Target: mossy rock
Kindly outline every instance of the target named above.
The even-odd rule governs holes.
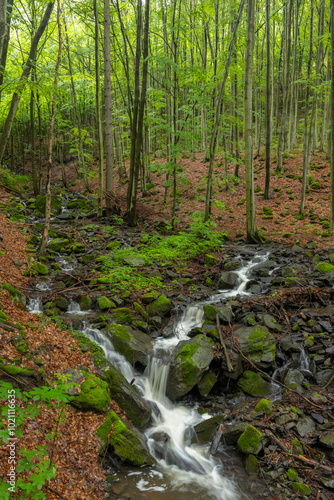
[[[146,320],[148,316],[145,310],[139,303],[135,302],[134,303],[134,307],[135,309],[142,318]]]
[[[308,496],[311,495],[312,491],[310,487],[302,483],[296,482],[292,485],[293,492],[294,491],[300,493],[300,494]]]
[[[66,205],[66,209],[70,210],[73,209],[78,209],[83,210],[87,209],[87,200],[85,199],[77,199],[69,201]]]
[[[242,453],[247,454],[256,454],[259,448],[261,441],[262,437],[262,433],[257,430],[256,428],[249,424],[239,438],[237,443],[239,448]]]
[[[154,291],[152,292],[148,292],[141,296],[142,303],[146,305],[151,303],[157,299],[158,299],[159,295],[159,293]]]
[[[201,380],[197,383],[197,387],[201,396],[203,397],[207,397],[213,388],[217,381],[217,377],[215,373],[211,372],[204,374]]]
[[[210,442],[214,436],[217,430],[217,428],[221,423],[225,422],[228,418],[226,414],[218,414],[214,416],[199,423],[194,426],[195,435],[194,438],[194,442],[197,442],[201,444]]]
[[[162,295],[148,305],[147,310],[148,315],[151,317],[155,316],[166,317],[169,313],[173,307],[173,306],[170,300],[166,297]]]
[[[99,378],[92,373],[82,370],[81,373],[85,379],[81,386],[81,391],[77,394],[71,397],[71,405],[81,410],[88,410],[100,412],[106,411],[110,406],[111,400],[108,383]]]
[[[55,307],[62,311],[67,311],[70,303],[69,301],[66,297],[62,296],[57,296],[54,303]]]
[[[316,270],[323,273],[333,273],[334,271],[334,265],[331,264],[326,262],[319,262],[316,266]]]
[[[150,337],[143,332],[126,325],[119,325],[114,323],[107,326],[104,331],[110,339],[116,351],[123,355],[131,364],[139,362],[143,366],[147,366],[147,358],[153,353],[153,345]]]
[[[129,324],[133,323],[134,319],[135,319],[132,312],[129,308],[124,307],[122,308],[114,309],[112,313],[114,318],[118,324]]]
[[[52,195],[51,198],[51,212],[57,215],[61,213],[62,197],[58,195]],[[45,213],[46,199],[46,195],[37,195],[36,200],[36,210],[42,214],[43,216]]]
[[[92,304],[92,300],[89,296],[85,295],[83,297],[82,295],[79,301],[80,309],[82,311],[89,311],[91,308]]]
[[[122,247],[121,242],[120,242],[116,240],[113,241],[108,243],[106,247],[107,251],[108,250],[118,249]]]
[[[36,271],[37,274],[42,275],[48,275],[49,273],[48,267],[45,265],[39,262],[36,262],[31,266],[34,271]]]
[[[238,380],[238,385],[243,391],[252,396],[262,396],[266,394],[270,391],[270,384],[263,379],[260,374],[256,373],[252,371],[245,371],[242,377]]]
[[[85,246],[84,244],[79,242],[76,242],[72,244],[69,249],[69,252],[76,253],[81,253],[85,250]]]
[[[261,412],[262,411],[269,415],[271,414],[273,410],[273,406],[272,402],[268,400],[263,398],[257,404],[255,408],[256,413],[257,412]]]
[[[274,365],[276,350],[276,344],[275,337],[263,326],[246,327],[242,326],[243,327],[236,327],[235,334],[238,339],[240,348],[243,355],[250,358],[255,364],[261,368],[269,368]]]
[[[258,459],[253,455],[251,454],[246,457],[245,466],[246,471],[251,475],[254,474],[258,474],[259,468],[259,464]]]
[[[69,243],[69,239],[65,238],[55,238],[47,244],[47,248],[56,252],[58,252],[67,247]]]
[[[106,310],[110,308],[116,307],[116,304],[109,299],[105,296],[98,297],[97,304],[100,310]]]
[[[99,453],[103,456],[105,450],[108,445],[112,448],[114,454],[126,463],[138,466],[152,465],[156,462],[150,454],[146,446],[144,436],[130,424],[120,419],[112,410],[107,414],[107,418],[103,424],[98,428],[96,433],[98,438],[100,438],[102,442],[102,446]]]
[[[220,263],[219,259],[214,256],[210,254],[206,254],[204,257],[204,265],[208,267],[211,267],[219,265]]]
[[[298,475],[298,474],[295,470],[290,468],[291,469],[288,469],[287,473],[286,473],[289,480],[291,481],[295,481],[297,479]]]
[[[24,308],[26,307],[26,298],[24,294],[11,285],[7,283],[3,283],[3,288],[7,290],[10,294],[12,298],[16,301]]]
[[[18,337],[13,337],[11,340],[11,342],[15,347],[18,352],[22,354],[25,354],[28,350],[29,345],[27,340],[21,336],[16,336]]]

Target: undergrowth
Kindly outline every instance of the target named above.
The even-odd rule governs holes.
[[[8,169],[4,168],[0,168],[0,183],[12,190],[16,192],[25,193],[29,189],[31,180],[29,176],[25,175],[15,174]]]

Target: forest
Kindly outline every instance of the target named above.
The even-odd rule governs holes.
[[[102,0],[84,1],[0,0],[0,498],[9,499],[130,500],[251,500],[332,499],[334,486],[333,366],[334,346],[334,70],[334,0],[231,0]]]

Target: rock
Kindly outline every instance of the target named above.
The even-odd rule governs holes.
[[[212,372],[208,372],[210,373],[205,373],[201,379],[197,384],[198,389],[201,396],[203,397],[207,397],[216,383],[217,381],[217,376]]]
[[[27,340],[23,337],[21,336],[17,336],[10,339],[11,342],[15,347],[19,353],[24,354],[28,351],[28,349],[29,345]]]
[[[127,256],[123,258],[123,263],[130,266],[138,268],[144,267],[145,266],[145,262],[143,258],[140,256]]]
[[[243,391],[252,396],[262,396],[266,394],[270,391],[270,384],[263,379],[260,374],[256,373],[252,371],[245,371],[242,377],[238,380],[238,385]]]
[[[232,260],[234,261],[229,261],[224,264],[224,270],[227,271],[232,271],[240,268],[241,266],[242,268],[242,262],[238,260]]]
[[[334,432],[328,432],[330,433],[323,434],[319,439],[320,443],[327,448],[334,450]]]
[[[307,416],[297,422],[296,427],[297,430],[300,436],[303,437],[307,434],[312,433],[314,432],[315,428],[315,424],[312,418]]]
[[[85,251],[85,245],[82,243],[78,242],[74,242],[70,247],[69,251],[75,253],[80,253],[84,251]]]
[[[111,399],[108,389],[108,383],[95,376],[94,374],[84,370],[68,370],[68,372],[71,376],[68,382],[77,382],[78,378],[81,380],[84,379],[84,381],[80,387],[80,391],[74,387],[76,394],[71,396],[70,403],[73,406],[81,410],[88,410],[100,412],[104,412],[110,407]]]
[[[302,483],[296,482],[294,484],[293,482],[292,488],[294,491],[303,495],[311,495],[312,491],[310,487]]]
[[[334,271],[334,265],[331,264],[326,262],[319,262],[316,266],[316,270],[322,273],[333,273]]]
[[[121,248],[122,245],[120,241],[115,240],[113,241],[108,243],[106,247],[108,250],[117,249]]]
[[[45,265],[39,262],[36,262],[31,266],[33,270],[37,272],[37,274],[44,275],[48,275],[49,273],[48,267]]]
[[[268,314],[264,314],[261,316],[261,320],[267,328],[280,332],[282,331],[282,327],[278,324],[277,320],[272,316]]]
[[[330,379],[333,375],[333,370],[328,368],[329,369],[322,370],[316,373],[315,376],[316,381],[319,386],[324,386]]]
[[[223,434],[224,439],[227,445],[231,445],[236,444],[238,440],[241,435],[246,429],[249,423],[245,422],[241,422],[241,421],[225,427]]]
[[[144,436],[131,424],[121,419],[111,410],[107,415],[105,422],[97,429],[96,435],[101,439],[102,445],[100,449],[100,455],[103,456],[106,448],[109,444],[116,456],[120,458],[124,462],[138,466],[152,465],[156,462],[150,454],[147,448]]]
[[[334,479],[323,477],[322,477],[318,480],[327,488],[334,489]]]
[[[69,306],[69,301],[66,297],[62,296],[57,296],[55,301],[54,303],[55,307],[62,311],[67,311]]]
[[[122,308],[114,309],[112,312],[113,316],[118,324],[124,324],[129,323],[131,324],[134,320],[135,319],[132,312],[129,308],[124,307]]]
[[[232,311],[230,307],[226,306],[215,306],[211,304],[205,304],[203,307],[205,318],[209,321],[216,323],[216,317],[218,313],[218,315],[220,320],[225,323],[229,324],[232,320]]]
[[[151,355],[153,351],[153,346],[150,337],[144,333],[129,326],[114,324],[109,325],[103,330],[108,336],[112,342],[116,351],[125,356],[125,357],[131,364],[139,362],[143,366],[147,366],[147,356]]]
[[[254,455],[251,454],[246,457],[245,466],[246,471],[251,475],[254,474],[258,474],[259,469],[259,465],[258,460]]]
[[[223,272],[220,276],[217,283],[217,288],[220,289],[233,289],[236,285],[240,283],[240,278],[238,274],[234,272],[230,271],[226,271],[228,272]]]
[[[276,346],[275,338],[265,327],[261,326],[249,327],[242,326],[237,328],[234,332],[238,339],[240,348],[244,356],[249,357],[255,364],[261,368],[267,368],[272,366],[275,360]]]
[[[26,306],[26,296],[20,291],[11,285],[7,283],[3,283],[3,288],[7,290],[13,299],[13,300],[17,301],[24,309]]]
[[[58,195],[52,195],[51,198],[51,212],[57,215],[61,213],[61,211],[62,197]],[[45,213],[46,199],[46,195],[37,195],[36,200],[36,208],[43,216]]]
[[[54,238],[52,241],[47,244],[47,248],[49,249],[57,252],[60,251],[66,247],[69,243],[69,239],[65,238]]]
[[[175,358],[171,365],[167,383],[167,396],[173,399],[178,399],[186,394],[202,379],[203,375],[209,368],[210,364],[214,357],[213,348],[214,343],[211,339],[207,338],[202,335],[197,335],[191,339],[179,343],[175,351]]]
[[[239,448],[242,453],[247,454],[256,454],[259,448],[261,441],[262,437],[262,433],[257,430],[256,428],[251,425],[248,425],[243,433],[242,433],[237,442]]]
[[[142,295],[141,299],[143,303],[144,304],[146,305],[151,303],[157,299],[158,299],[159,295],[159,293],[154,291],[155,292],[147,292],[146,294]]]
[[[142,318],[146,320],[147,318],[147,314],[145,310],[139,303],[135,302],[133,303],[134,307],[138,314],[141,314],[139,315],[143,317]]]
[[[311,416],[313,419],[314,420],[321,425],[324,424],[325,421],[323,416],[315,413],[313,412],[311,412]]]
[[[208,267],[211,267],[219,265],[220,263],[219,258],[218,260],[215,256],[208,254],[207,253],[204,257],[204,265]]]
[[[66,209],[70,210],[73,209],[78,209],[81,211],[82,211],[87,209],[87,199],[76,199],[69,201],[66,205]]]
[[[152,302],[147,306],[147,312],[149,317],[155,316],[166,317],[173,307],[172,303],[169,299],[162,295]]]
[[[105,296],[98,297],[97,304],[100,310],[107,310],[107,309],[115,307],[115,304]]]
[[[149,421],[151,417],[151,410],[148,404],[141,396],[138,391],[133,385],[129,384],[123,375],[114,367],[109,363],[107,368],[104,372],[104,378],[109,384],[110,395],[125,412],[135,426],[142,429]]]
[[[92,304],[92,300],[89,296],[85,295],[83,296],[81,296],[79,302],[81,312],[82,311],[87,311],[91,309]]]
[[[300,370],[294,369],[289,369],[284,379],[284,383],[287,387],[296,391],[300,394],[304,392],[302,387],[301,385],[304,379],[304,375]]]
[[[223,422],[228,418],[226,414],[218,414],[214,416],[195,425],[194,430],[196,434],[196,437],[193,442],[197,442],[201,444],[210,442],[212,439],[217,429],[217,426]]]
[[[272,402],[266,399],[261,399],[257,404],[255,408],[255,411],[258,412],[262,411],[269,415],[271,414],[273,410],[273,406]]]

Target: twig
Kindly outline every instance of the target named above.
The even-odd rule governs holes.
[[[334,378],[334,371],[332,375],[324,387],[325,388],[326,388],[330,385]]]
[[[299,460],[311,466],[317,467],[330,472],[333,473],[334,471],[334,469],[328,466],[326,466],[318,462],[316,462],[305,457],[301,455],[297,455],[287,452],[283,451],[283,453],[289,457]]]
[[[226,345],[223,338],[220,326],[219,317],[218,313],[217,315],[216,313],[216,320],[217,328],[219,335],[221,344],[223,348],[226,360],[227,366],[228,371],[231,372],[233,371],[233,368],[229,357],[227,351]]]
[[[284,452],[288,453],[288,450],[279,440],[272,432],[267,429],[266,428],[265,433],[277,446],[279,446]]]

